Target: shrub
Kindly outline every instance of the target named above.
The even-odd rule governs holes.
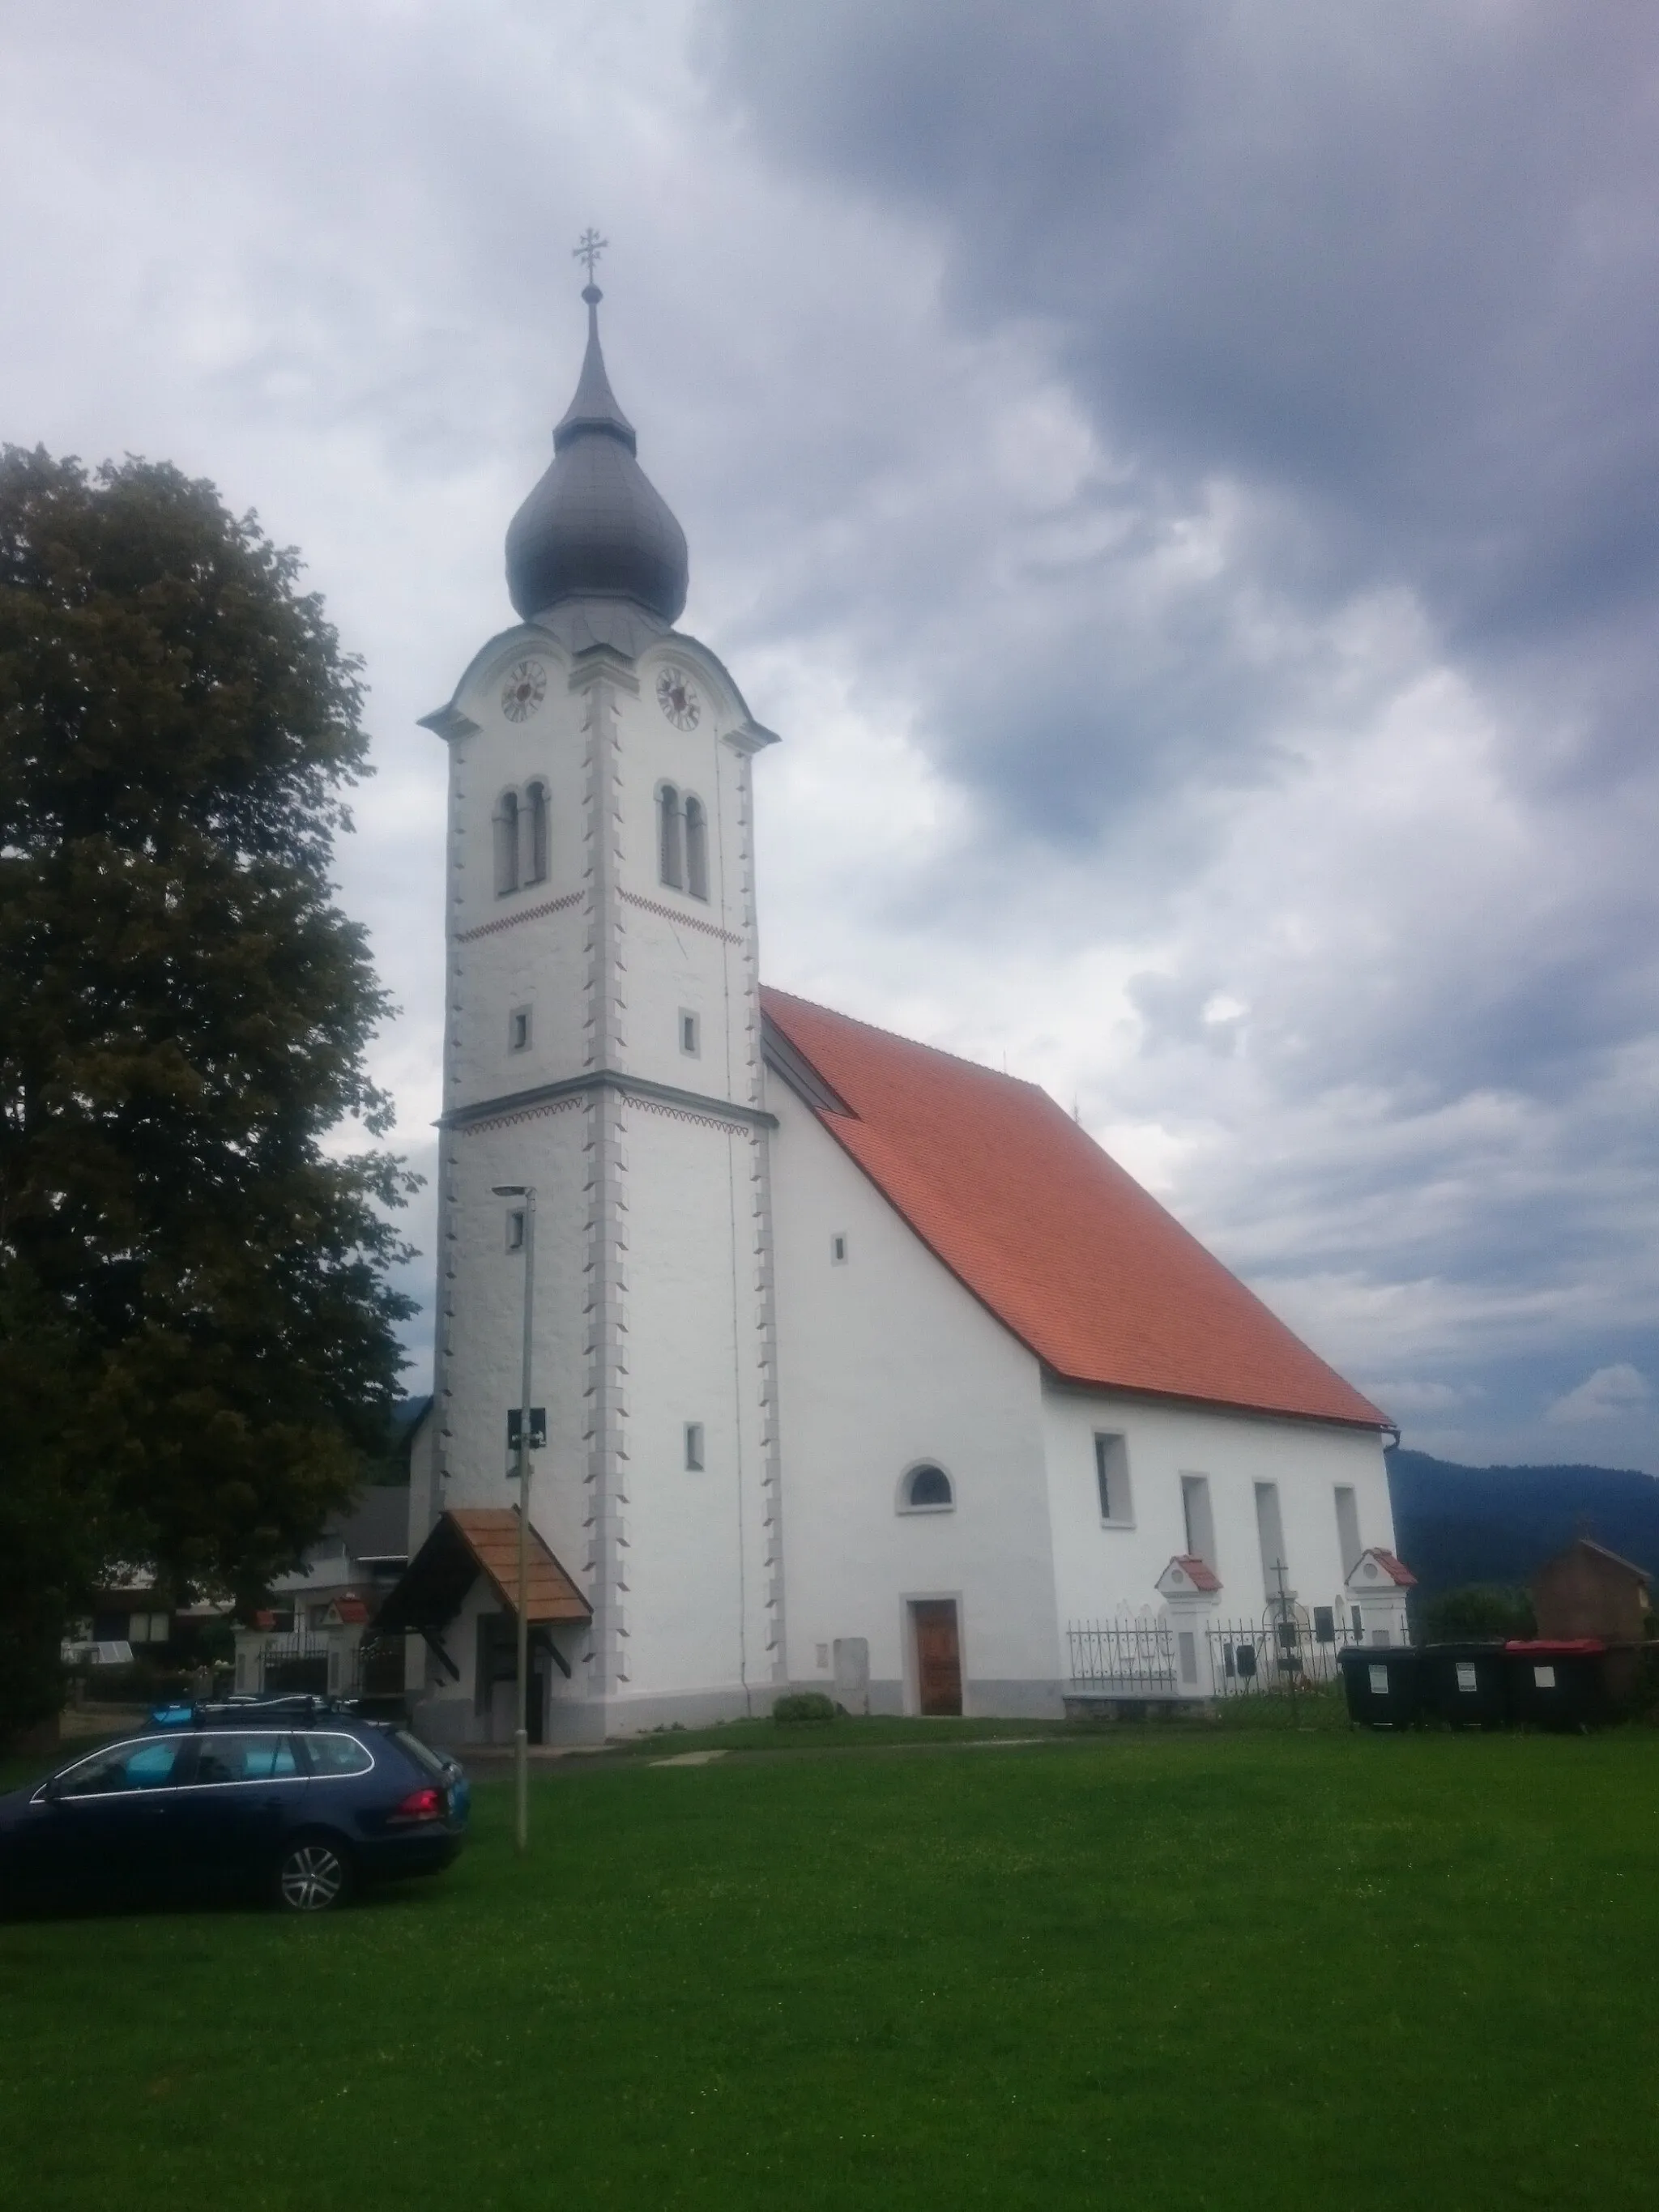
[[[1427,1600],[1421,1608],[1419,1641],[1435,1642],[1462,1638],[1531,1638],[1537,1632],[1531,1599],[1525,1589],[1492,1584],[1474,1584],[1443,1591]]]
[[[822,1692],[811,1692],[787,1695],[776,1699],[771,1715],[775,1722],[781,1724],[822,1723],[833,1722],[839,1711],[833,1701]]]

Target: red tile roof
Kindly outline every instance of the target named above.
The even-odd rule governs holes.
[[[1387,1418],[1323,1362],[1085,1134],[1041,1089],[769,988],[762,993],[766,1016],[848,1112],[816,1104],[817,1118],[963,1284],[1057,1376],[1073,1382],[1370,1427],[1389,1426]]]
[[[1218,1593],[1224,1586],[1211,1565],[1196,1555],[1176,1555],[1170,1564],[1180,1567],[1195,1589],[1208,1593]]]
[[[518,1515],[513,1508],[451,1508],[441,1519],[453,1525],[507,1612],[516,1612]],[[527,1585],[527,1620],[533,1625],[586,1621],[592,1618],[591,1606],[532,1522],[529,1532]]]
[[[1362,1557],[1375,1560],[1390,1581],[1402,1588],[1416,1587],[1416,1577],[1394,1553],[1379,1547],[1370,1547]]]

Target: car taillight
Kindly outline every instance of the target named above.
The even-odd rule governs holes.
[[[443,1793],[430,1784],[415,1790],[404,1798],[388,1818],[398,1825],[442,1819],[446,1810]]]

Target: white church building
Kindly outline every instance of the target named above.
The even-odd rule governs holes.
[[[381,1621],[420,1638],[419,1724],[449,1741],[506,1741],[513,1729],[514,1472],[527,1245],[533,1243],[532,1740],[577,1740],[766,1711],[786,1689],[821,1688],[855,1711],[1058,1715],[1069,1698],[1207,1697],[1234,1659],[1215,1622],[1294,1620],[1310,1634],[1401,1638],[1407,1573],[1395,1559],[1381,1412],[1327,1366],[1036,1087],[762,986],[756,907],[754,775],[772,744],[716,655],[675,627],[688,587],[684,534],[642,471],[602,360],[592,283],[586,356],[549,467],[507,532],[507,585],[520,621],[484,645],[428,725],[449,750],[447,959],[434,1397],[414,1449],[409,1568]]]

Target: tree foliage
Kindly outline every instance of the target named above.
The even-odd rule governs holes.
[[[64,1622],[107,1563],[149,1564],[170,1586],[252,1601],[350,1492],[362,1454],[380,1448],[400,1363],[394,1324],[410,1309],[386,1279],[405,1250],[386,1218],[410,1181],[384,1152],[337,1157],[332,1133],[354,1116],[371,1137],[385,1134],[390,1110],[365,1074],[363,1048],[386,1009],[361,930],[334,905],[329,872],[346,787],[366,772],[359,664],[343,653],[317,598],[295,590],[299,559],[171,467],[131,460],[99,469],[8,447],[0,464],[0,1418],[7,1429],[0,1500],[0,1726],[25,1718]]]
[[[1420,1610],[1419,1627],[1423,1641],[1530,1638],[1537,1632],[1531,1596],[1524,1589],[1497,1584],[1470,1584],[1439,1593],[1424,1601]]]

